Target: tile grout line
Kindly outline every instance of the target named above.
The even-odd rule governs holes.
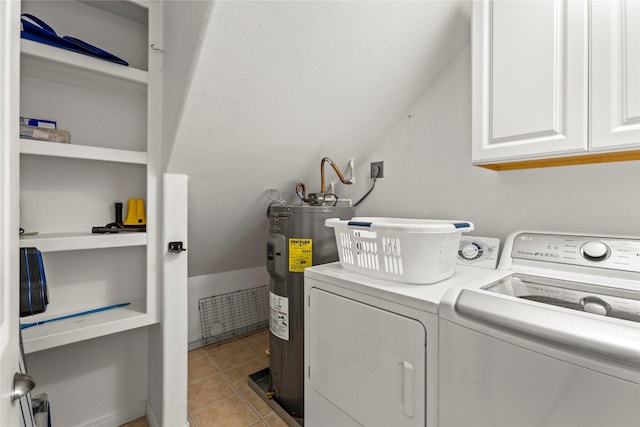
[[[258,361],[260,363],[264,361],[264,355],[256,352],[252,347],[256,347],[258,343],[267,338],[263,336],[264,332],[260,331],[259,332],[221,344],[216,347],[221,347],[235,342],[236,344],[222,350],[233,353],[233,349],[237,350],[241,349],[254,357],[250,360],[228,368],[224,370],[217,364],[211,354],[202,347],[198,356],[193,361],[204,358],[216,368],[219,370],[216,373],[200,378],[189,385],[193,384],[219,374],[231,387],[234,393],[219,400],[211,403],[195,411],[187,410],[188,414],[188,420],[194,424],[194,427],[198,427],[195,415],[211,407],[224,401],[238,396],[241,400],[257,418],[255,422],[248,424],[247,427],[261,425],[268,425],[264,420],[277,414],[272,410],[263,417],[258,411],[249,401],[244,395],[240,389],[227,374],[231,370],[239,368],[246,364]],[[249,388],[246,389],[256,393]]]
[[[259,413],[257,409],[249,402],[240,389],[226,376],[225,371],[222,371],[226,378],[237,391],[237,393],[244,402],[245,402],[258,418],[257,421],[247,426],[248,427],[255,425],[259,423],[264,423],[264,419],[276,413],[273,411],[269,412],[267,415],[263,416]],[[239,344],[238,347],[245,347],[245,349],[255,356],[253,360],[262,361],[262,357],[253,350],[248,344],[249,341],[257,341],[263,338],[257,333],[252,336],[243,338],[242,340],[246,340]],[[233,369],[232,367],[226,371]],[[253,391],[249,387],[248,391],[249,390]],[[242,366],[242,364],[237,366]]]
[[[207,359],[209,363],[212,363],[214,367],[218,370],[216,373],[209,375],[192,382],[188,384],[188,387],[194,384],[205,380],[214,376],[219,375],[226,381],[237,394],[237,391],[229,379],[223,373],[222,369],[213,361],[208,353],[204,350],[204,356],[202,357]],[[229,397],[233,396],[235,394],[232,394],[216,401],[210,403],[194,411],[187,408],[188,413],[196,424],[195,417],[194,415],[224,400]]]
[[[202,412],[211,407],[235,396],[238,396],[245,403],[258,419],[255,423],[249,424],[252,425],[262,421],[263,417],[258,412],[242,394],[240,390],[220,367],[212,359],[210,354],[205,351],[204,356],[220,370],[217,373],[194,381],[194,383],[205,379],[215,375],[220,375],[224,378],[234,391],[234,393],[219,400],[214,402],[212,402],[205,406],[194,411],[188,410],[189,413],[193,415]],[[225,371],[229,371],[243,365],[245,363],[230,367]],[[244,343],[239,343],[238,345],[233,347],[234,348],[244,346]],[[255,355],[255,352],[252,351],[247,347],[251,354]],[[258,360],[257,356],[252,360]]]

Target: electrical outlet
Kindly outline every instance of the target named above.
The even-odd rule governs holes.
[[[383,165],[383,161],[378,161],[380,162],[372,162],[371,165],[371,178],[383,178],[383,173],[384,169]]]

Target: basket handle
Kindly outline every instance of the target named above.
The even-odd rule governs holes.
[[[371,222],[353,221],[349,221],[347,225],[350,227],[366,227],[370,228],[373,223]]]
[[[350,221],[346,224],[350,227],[365,227],[370,228],[373,226],[375,227],[374,223],[372,222],[356,221]],[[467,229],[471,228],[471,224],[467,222],[453,222],[448,224],[452,225],[454,228],[459,229]],[[392,224],[391,227],[396,228]],[[386,223],[387,227],[389,227],[388,223],[387,225]]]
[[[471,224],[467,222],[460,222],[458,223],[452,223],[452,225],[456,228],[471,228]]]
[[[474,227],[473,223],[465,221],[440,221],[433,224],[392,223],[370,221],[370,218],[357,218],[354,220],[345,221],[338,218],[330,218],[325,220],[325,226],[330,227],[338,228],[346,223],[347,227],[351,229],[355,228],[366,229],[373,231],[391,231],[430,232],[439,232],[456,230],[462,232],[472,231]]]

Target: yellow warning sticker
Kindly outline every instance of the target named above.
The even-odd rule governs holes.
[[[312,239],[303,239],[289,238],[289,272],[303,272],[305,268],[312,266]]]

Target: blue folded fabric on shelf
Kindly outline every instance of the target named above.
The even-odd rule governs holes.
[[[21,14],[21,21],[22,25],[21,38],[22,38],[64,49],[87,55],[112,62],[128,66],[129,63],[118,57],[106,51],[74,37],[66,36],[61,37],[55,32],[53,28],[40,19],[30,14]]]
[[[42,253],[35,247],[20,248],[20,317],[23,317],[41,313],[46,311],[49,301],[47,284],[42,257]]]

